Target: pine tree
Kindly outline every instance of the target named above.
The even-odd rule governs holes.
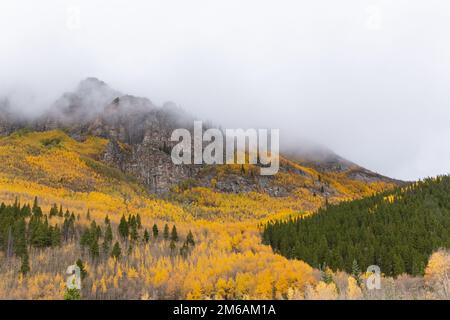
[[[145,229],[143,239],[145,243],[149,243],[150,237],[150,235],[147,229]]]
[[[169,238],[169,228],[167,224],[165,224],[163,234],[163,238],[166,240],[170,239]]]
[[[158,234],[159,232],[158,228],[156,224],[154,224],[152,229],[153,237],[155,240],[158,238]]]
[[[90,214],[90,210],[88,209],[86,216],[86,218],[89,222],[91,219]]]
[[[98,242],[98,240],[95,236],[91,241],[89,248],[89,252],[92,259],[94,260],[98,258],[100,254]]]
[[[357,281],[358,285],[360,285],[361,279],[361,271],[359,266],[356,260],[354,258],[352,265],[352,275],[355,279]]]
[[[103,247],[103,251],[107,254],[111,246],[113,238],[112,229],[110,224],[107,224],[105,232],[104,239],[102,247]]]
[[[120,221],[118,228],[119,235],[124,239],[128,238],[129,232],[129,226],[127,221],[126,220],[125,216],[123,215]]]
[[[133,222],[131,224],[130,236],[131,240],[136,241],[137,241],[137,240],[139,236],[137,229],[137,224],[134,219]]]
[[[14,225],[14,233],[13,231],[15,241],[14,246],[14,253],[18,256],[23,256],[26,252],[27,248],[26,231],[26,223],[25,221],[22,217],[21,219],[17,221]]]
[[[51,246],[53,247],[60,246],[61,244],[61,232],[59,227],[58,226],[58,225],[53,226],[55,227],[50,227],[51,241]]]
[[[111,256],[112,257],[116,259],[119,259],[121,256],[121,249],[119,244],[116,240],[116,242],[113,247],[112,251]]]
[[[20,270],[20,272],[24,275],[28,274],[28,273],[30,270],[29,259],[28,252],[25,252],[22,256],[22,262]]]
[[[178,236],[176,228],[176,226],[174,225],[171,232],[171,241],[177,242],[178,240]]]
[[[189,245],[195,246],[195,243],[193,235],[191,231],[189,231],[189,232],[186,239],[186,244]]]
[[[38,199],[39,198],[35,197],[32,209],[32,213],[34,216],[39,218],[43,216],[42,210],[41,209],[38,204]]]
[[[51,207],[49,215],[50,219],[51,218],[58,215],[58,208],[56,204],[56,203]]]

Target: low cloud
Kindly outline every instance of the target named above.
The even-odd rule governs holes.
[[[449,172],[450,154],[450,114],[448,89],[450,85],[450,46],[445,33],[450,27],[450,5],[445,1],[362,1],[352,0],[341,2],[321,0],[307,3],[295,1],[225,1],[220,3],[199,1],[107,1],[17,1],[0,3],[0,96],[7,96],[16,112],[34,116],[47,108],[65,92],[74,90],[81,79],[91,76],[97,77],[123,93],[148,97],[157,106],[171,99],[190,113],[230,128],[266,127],[280,128],[282,141],[294,149],[311,142],[326,146],[346,158],[370,169],[399,179],[412,179]]]

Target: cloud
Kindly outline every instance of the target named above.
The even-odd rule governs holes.
[[[341,155],[368,168],[396,178],[409,179],[449,172],[449,131],[450,44],[445,36],[450,24],[448,18],[450,6],[446,1],[368,1],[350,0],[342,2],[318,0],[313,2],[285,1],[107,1],[18,1],[0,3],[0,94],[16,96],[16,107],[27,113],[36,113],[58,98],[62,92],[73,90],[79,81],[89,76],[95,76],[121,92],[147,97],[159,106],[169,99],[200,118],[211,120],[229,128],[267,126],[281,129],[281,138],[295,146],[309,139],[325,145]]]

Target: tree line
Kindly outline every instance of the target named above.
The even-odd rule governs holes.
[[[123,215],[117,227],[117,232],[113,232],[113,227],[108,216],[104,218],[103,226],[92,220],[88,211],[85,218],[91,222],[87,228],[76,222],[80,220],[80,215],[76,215],[68,210],[64,212],[61,206],[53,205],[48,214],[44,214],[36,197],[32,206],[26,204],[22,206],[17,199],[13,205],[0,204],[0,250],[5,253],[7,259],[15,256],[21,259],[22,263],[20,271],[24,276],[30,271],[29,254],[29,248],[42,248],[57,247],[69,242],[76,241],[84,251],[88,253],[91,260],[95,263],[102,259],[107,259],[111,257],[118,259],[132,252],[133,246],[141,244],[147,244],[151,241],[157,241],[159,237],[164,241],[170,241],[169,247],[172,254],[179,254],[186,258],[190,250],[195,244],[194,235],[190,230],[184,241],[179,245],[180,240],[175,224],[170,230],[168,223],[164,225],[161,237],[158,225],[154,224],[152,230],[143,229],[140,214],[134,215],[130,214],[127,218]],[[52,223],[53,217],[59,217],[58,222]],[[81,258],[77,263],[82,268]]]
[[[366,269],[369,265],[378,265],[384,274],[394,276],[404,273],[415,275],[422,275],[429,257],[434,250],[441,248],[450,248],[450,176],[440,176],[436,178],[429,178],[392,191],[378,194],[366,198],[323,207],[313,216],[296,218],[290,221],[279,221],[267,224],[263,232],[263,242],[271,246],[277,252],[289,258],[299,259],[321,269],[328,267],[334,270],[344,270],[352,274],[357,266]]]

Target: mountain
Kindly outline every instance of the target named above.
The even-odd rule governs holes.
[[[285,151],[280,157],[280,171],[275,176],[260,176],[258,165],[173,165],[170,155],[172,144],[169,140],[173,128],[186,128],[191,131],[194,118],[172,103],[156,106],[149,100],[120,93],[98,79],[88,78],[52,104],[40,117],[33,119],[16,115],[8,99],[0,102],[0,252],[0,299],[56,299],[80,297],[87,299],[304,299],[341,294],[343,298],[352,298],[346,291],[353,278],[336,273],[338,287],[322,282],[322,272],[301,261],[284,257],[262,243],[261,231],[267,223],[314,215],[319,209],[392,189],[405,183],[373,173],[322,148],[304,150],[304,146]],[[76,262],[83,269],[82,289],[75,293],[66,289],[66,269]],[[399,292],[403,284],[388,278],[379,292]],[[431,264],[430,280],[440,276],[440,269],[436,271],[434,260],[447,259],[447,253],[436,252]],[[441,297],[439,286],[432,286],[433,290],[416,294]],[[366,290],[364,294],[370,299],[373,293]]]
[[[344,197],[357,197],[397,185],[401,182],[379,175],[352,163],[323,148],[318,148],[305,152],[300,148],[282,155],[280,173],[275,176],[259,176],[257,166],[217,166],[195,165],[174,165],[171,160],[170,152],[175,143],[170,141],[171,132],[177,128],[185,128],[192,131],[194,118],[183,111],[173,103],[167,103],[160,107],[155,106],[149,99],[122,94],[96,78],[87,78],[81,82],[73,92],[65,93],[38,119],[27,123],[13,121],[10,116],[0,121],[1,128],[0,133],[7,135],[18,129],[27,127],[34,131],[43,132],[62,129],[69,137],[81,142],[92,136],[105,139],[107,143],[102,153],[96,157],[104,164],[136,178],[150,193],[165,194],[178,185],[212,188],[219,192],[231,193],[250,192],[261,192],[276,197],[295,196],[298,192],[331,200]]]

